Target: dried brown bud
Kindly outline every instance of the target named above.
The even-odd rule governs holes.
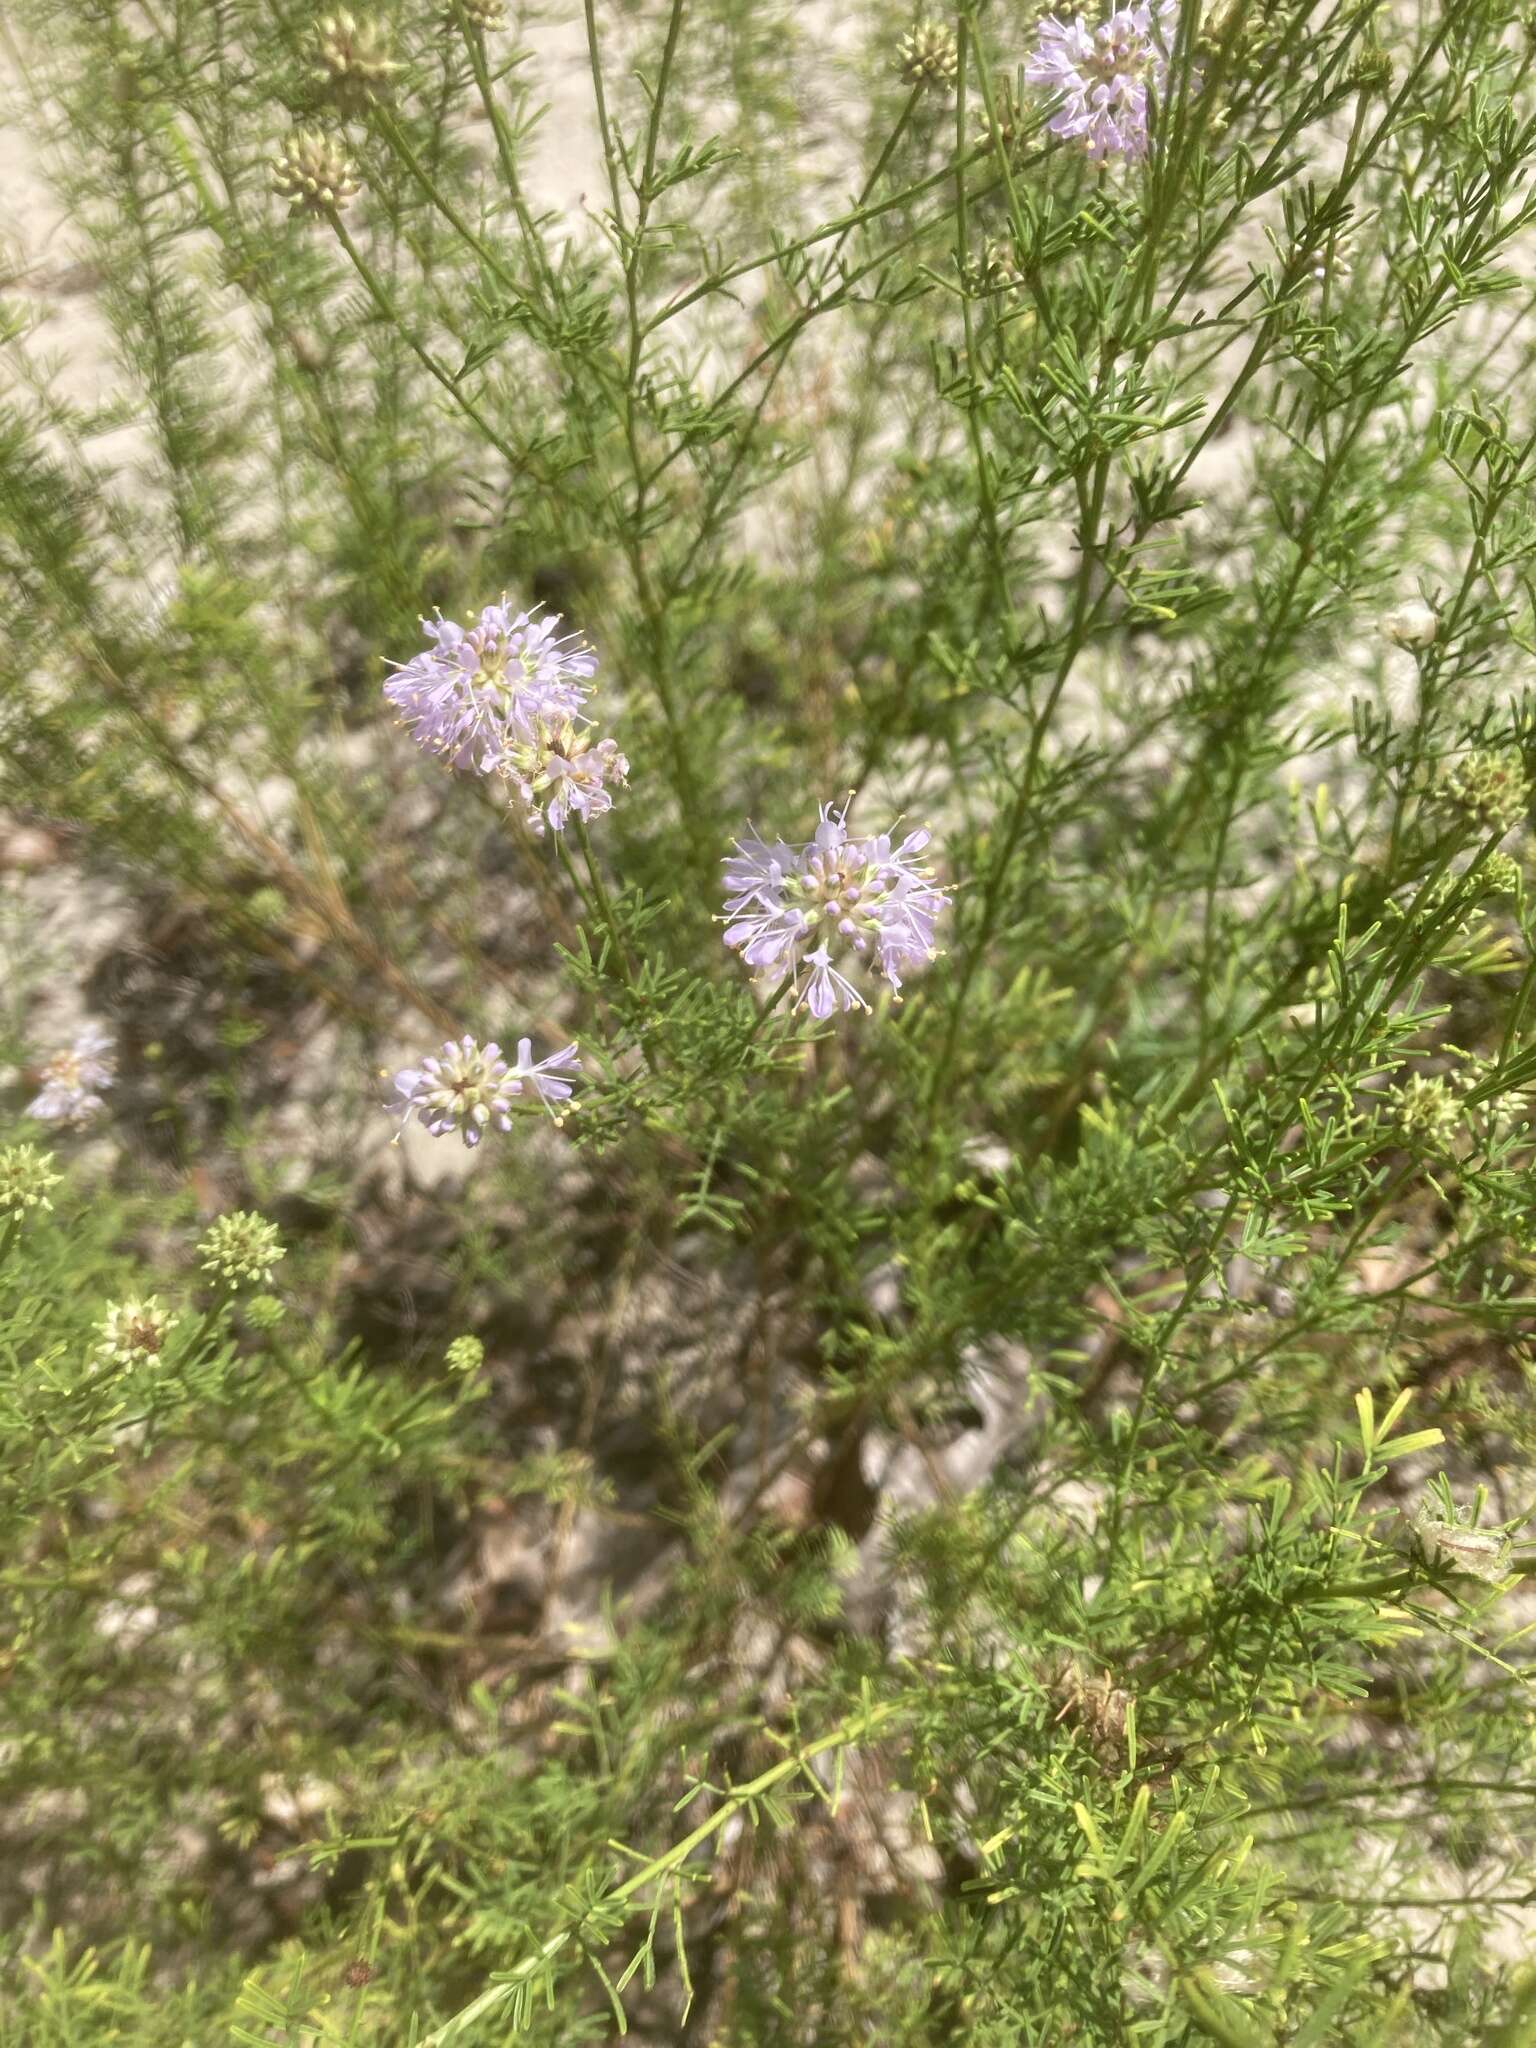
[[[1076,1726],[1101,1762],[1108,1766],[1123,1762],[1130,1693],[1115,1684],[1108,1673],[1090,1678],[1072,1658],[1063,1658],[1047,1676],[1047,1686],[1059,1705],[1054,1720]]]

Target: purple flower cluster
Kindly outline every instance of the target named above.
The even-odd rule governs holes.
[[[597,659],[578,637],[558,635],[559,620],[513,611],[504,603],[487,607],[469,627],[440,618],[423,622],[429,645],[388,680],[384,693],[419,746],[459,772],[502,778],[516,790],[536,831],[563,830],[572,814],[583,822],[612,808],[612,786],[625,781],[628,765],[611,739],[596,739],[585,711]],[[744,838],[726,864],[725,940],[754,971],[793,988],[793,1004],[819,1020],[871,1004],[865,990],[876,972],[899,997],[904,974],[935,956],[935,923],[951,901],[922,857],[929,831],[855,837],[849,832],[845,805],[822,805],[816,835],[803,845]],[[457,1134],[472,1149],[490,1128],[510,1132],[517,1109],[545,1110],[559,1123],[581,1076],[577,1048],[572,1044],[535,1063],[529,1038],[518,1040],[516,1061],[509,1063],[498,1046],[466,1035],[395,1074],[393,1110],[403,1126],[414,1116],[433,1137]]]
[[[825,804],[815,837],[803,846],[748,838],[737,842],[738,853],[726,862],[725,944],[739,949],[747,966],[768,976],[793,977],[794,1001],[820,1021],[837,1009],[870,1008],[865,996],[834,960],[853,967],[861,960],[879,970],[894,991],[901,989],[903,971],[935,957],[934,924],[951,899],[935,885],[933,871],[918,858],[932,836],[925,830],[912,831],[896,847],[889,833],[854,839],[846,827],[847,804],[840,813]]]
[[[96,1026],[88,1026],[77,1035],[70,1047],[54,1054],[43,1066],[38,1077],[42,1085],[38,1093],[27,1106],[27,1113],[40,1120],[79,1124],[85,1122],[104,1106],[100,1091],[112,1085],[115,1075],[112,1038]]]
[[[1114,156],[1130,162],[1144,157],[1148,148],[1148,92],[1162,93],[1177,25],[1177,0],[1155,0],[1151,3],[1117,8],[1101,25],[1090,31],[1081,13],[1068,23],[1050,15],[1041,23],[1038,42],[1024,73],[1028,82],[1062,95],[1062,104],[1048,124],[1050,132],[1064,138],[1082,139],[1091,160],[1102,161]]]
[[[515,1064],[509,1065],[495,1041],[482,1046],[467,1034],[460,1041],[446,1041],[438,1055],[424,1058],[417,1067],[403,1069],[393,1077],[398,1099],[394,1106],[404,1125],[414,1113],[433,1137],[459,1133],[467,1147],[473,1148],[491,1124],[504,1132],[511,1130],[514,1100],[534,1096],[553,1113],[556,1122],[564,1120],[561,1105],[571,1098],[574,1083],[565,1076],[580,1073],[576,1046],[571,1044],[535,1064],[530,1039],[519,1039]]]
[[[585,822],[612,809],[612,785],[624,783],[629,765],[611,738],[596,739],[582,709],[591,697],[597,658],[576,635],[558,635],[559,618],[512,611],[505,602],[486,607],[468,628],[441,618],[422,621],[430,646],[396,671],[383,690],[418,746],[460,772],[501,777],[518,793],[533,831],[563,830],[572,813]]]
[[[486,607],[468,627],[440,617],[422,622],[429,646],[393,674],[383,690],[417,745],[458,772],[500,778],[517,793],[534,832],[562,831],[573,815],[584,822],[612,809],[612,789],[627,777],[628,763],[610,738],[597,738],[584,710],[591,697],[597,657],[576,635],[559,635],[560,619],[512,609],[505,601]],[[570,1045],[535,1063],[529,1038],[518,1040],[516,1062],[508,1063],[498,1045],[466,1036],[394,1075],[395,1109],[403,1124],[414,1115],[434,1137],[456,1133],[472,1149],[489,1127],[510,1131],[516,1101],[548,1109],[559,1122],[580,1072],[576,1046]]]

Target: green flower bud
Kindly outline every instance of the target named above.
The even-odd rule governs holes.
[[[20,1215],[30,1208],[51,1209],[49,1190],[61,1182],[62,1176],[52,1171],[53,1155],[26,1143],[0,1148],[0,1217],[8,1218]]]
[[[361,187],[350,160],[337,142],[316,129],[295,129],[272,166],[273,188],[290,202],[290,214],[306,213],[318,217],[332,217],[351,202]]]
[[[267,1285],[271,1282],[273,1267],[285,1254],[275,1226],[255,1212],[236,1211],[217,1219],[197,1246],[204,1268],[235,1284]]]
[[[1471,751],[1443,774],[1439,787],[1443,800],[1466,815],[1469,820],[1484,831],[1507,832],[1525,817],[1530,801],[1530,790],[1522,755],[1514,749]]]
[[[476,1371],[484,1362],[484,1347],[481,1341],[472,1335],[465,1335],[456,1339],[448,1346],[445,1358],[446,1366],[455,1373],[466,1374]]]
[[[958,67],[958,46],[954,32],[948,25],[930,20],[920,20],[901,40],[897,47],[901,77],[909,86],[942,89],[954,81]]]
[[[143,1298],[130,1298],[109,1307],[97,1327],[98,1341],[93,1354],[95,1364],[130,1366],[142,1364],[159,1356],[169,1334],[180,1318],[176,1313],[167,1310],[156,1295]]]
[[[286,1305],[278,1298],[268,1293],[253,1295],[245,1305],[245,1317],[250,1326],[256,1330],[266,1332],[275,1329],[283,1320],[287,1313]]]

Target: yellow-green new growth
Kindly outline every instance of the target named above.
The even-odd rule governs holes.
[[[1476,878],[1486,893],[1494,895],[1518,895],[1522,882],[1522,869],[1512,855],[1497,849],[1487,856],[1476,871]]]
[[[1379,44],[1371,43],[1366,45],[1352,64],[1346,76],[1346,84],[1363,96],[1377,95],[1384,96],[1390,92],[1395,69],[1391,55]]]

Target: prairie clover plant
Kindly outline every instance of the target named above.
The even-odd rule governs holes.
[[[1444,801],[1462,810],[1479,828],[1503,836],[1525,817],[1530,801],[1530,788],[1521,754],[1512,749],[1496,750],[1477,749],[1455,762],[1444,777],[1441,785]]]
[[[376,97],[388,92],[402,65],[391,56],[388,32],[378,21],[360,19],[345,8],[321,18],[317,31],[317,56],[316,75],[319,83],[329,89],[346,112],[360,112]]]
[[[1432,607],[1419,598],[1405,602],[1386,615],[1382,623],[1382,631],[1397,646],[1412,649],[1424,649],[1432,645],[1439,632],[1438,617]]]
[[[948,24],[920,19],[901,40],[897,52],[902,77],[911,87],[939,90],[954,83],[958,67],[958,46],[954,31]]]
[[[1536,48],[1513,0],[863,9],[676,0],[204,5],[16,0],[5,15],[8,286],[0,329],[0,960],[0,2040],[50,2048],[223,2041],[434,2048],[630,2039],[768,2048],[832,2044],[1465,2048],[1534,2038],[1530,1576],[1536,1557],[1536,918],[1529,881],[1536,736]],[[421,1183],[389,1141],[413,1126],[476,1169]],[[62,1050],[27,1035],[74,987],[97,1023]],[[466,1027],[505,1015],[530,1035],[496,1045]]]

